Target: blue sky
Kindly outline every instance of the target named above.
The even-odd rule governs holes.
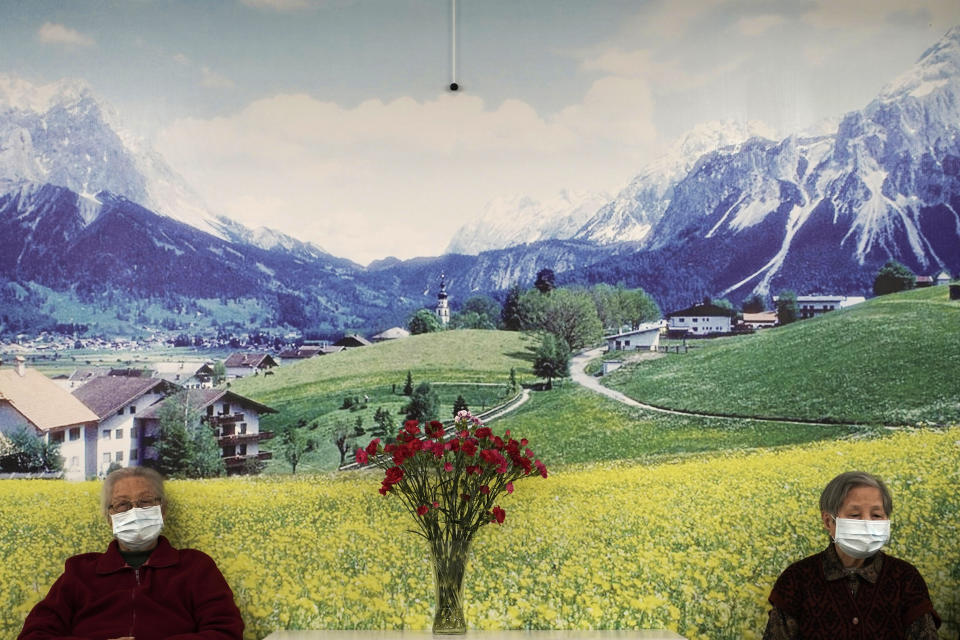
[[[676,138],[702,122],[733,119],[759,121],[781,136],[862,107],[960,19],[960,2],[932,0],[736,0],[678,0],[659,2],[603,0],[457,0],[457,79],[465,90],[454,95],[444,89],[451,79],[451,0],[122,0],[6,1],[0,5],[0,70],[39,84],[79,77],[116,110],[126,127],[152,144],[199,191],[211,209],[252,226],[268,225],[363,263],[378,257],[440,254],[455,230],[497,197],[521,194],[548,200],[560,190],[616,192]]]

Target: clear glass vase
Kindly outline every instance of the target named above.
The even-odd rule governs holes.
[[[433,634],[466,634],[463,594],[464,588],[464,577],[467,565],[471,539],[463,540],[431,540],[430,542],[435,584],[435,613],[433,627]]]

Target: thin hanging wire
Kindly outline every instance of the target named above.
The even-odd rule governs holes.
[[[452,57],[452,78],[451,83],[455,85],[456,83],[456,7],[456,0],[452,0],[452,6],[451,18],[452,22],[451,26],[452,42],[451,51]]]

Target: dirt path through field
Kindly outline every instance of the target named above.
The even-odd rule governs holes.
[[[772,417],[730,416],[664,408],[639,402],[620,392],[602,385],[599,378],[586,373],[585,369],[589,361],[599,356],[605,351],[606,347],[599,347],[594,349],[583,351],[576,354],[571,358],[570,367],[571,379],[576,383],[586,388],[629,406],[661,413],[696,417],[735,420],[754,420],[768,422],[781,422],[793,424],[816,425],[827,425],[841,427],[859,426],[855,424],[821,422]],[[655,358],[657,354],[650,353],[648,357]],[[645,359],[646,354],[642,354],[639,359]]]

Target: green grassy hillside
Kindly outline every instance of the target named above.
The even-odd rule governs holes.
[[[531,368],[536,338],[515,332],[463,330],[414,336],[314,358],[278,368],[273,375],[246,378],[232,383],[231,389],[266,404],[280,413],[264,415],[261,426],[263,430],[273,430],[303,421],[310,425],[309,432],[318,441],[318,448],[306,457],[298,471],[327,471],[337,468],[340,456],[333,443],[333,433],[340,427],[353,427],[358,419],[368,432],[374,425],[373,415],[379,407],[392,413],[397,429],[403,420],[403,408],[410,399],[401,393],[409,370],[415,386],[424,381],[432,383],[441,400],[442,417],[452,416],[452,405],[458,395],[463,395],[472,411],[478,412],[507,400],[510,370],[515,368],[518,383],[533,381]],[[267,472],[290,472],[290,466],[277,455],[268,465]],[[346,410],[340,408],[345,397],[360,399],[361,405]],[[276,441],[266,441],[264,449],[276,448]],[[369,436],[357,439],[365,444]]]
[[[690,352],[637,363],[611,374],[607,384],[640,401],[659,406],[710,413],[819,420],[907,424],[919,422],[948,423],[960,422],[960,303],[949,301],[947,287],[932,287],[873,299],[854,307],[744,337],[697,341]]]

